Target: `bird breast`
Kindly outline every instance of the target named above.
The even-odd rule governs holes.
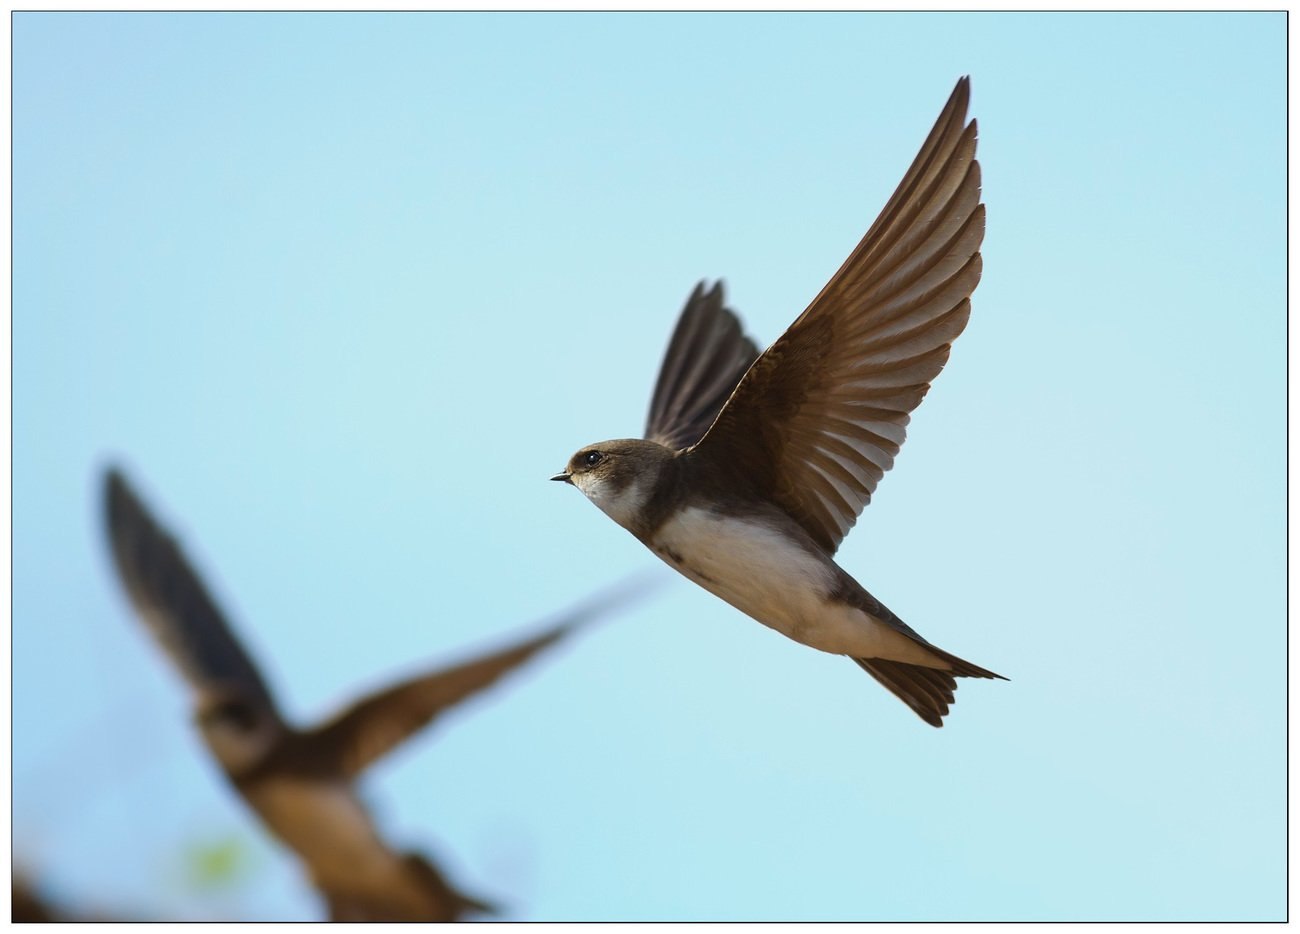
[[[947,667],[917,642],[886,623],[833,595],[844,582],[857,586],[788,519],[780,515],[730,516],[699,507],[686,507],[665,521],[649,544],[656,553],[685,576],[754,619],[796,641],[825,652],[859,657],[884,658],[933,667]]]
[[[827,599],[834,582],[833,565],[824,557],[807,548],[764,517],[739,517],[723,515],[701,507],[689,506],[669,518],[656,533],[650,546],[660,557],[690,579],[748,615],[796,640],[821,649],[817,631],[826,615]]]

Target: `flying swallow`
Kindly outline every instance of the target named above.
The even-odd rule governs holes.
[[[758,621],[811,648],[849,656],[928,723],[939,728],[953,701],[957,677],[1002,678],[928,643],[833,561],[833,556],[903,444],[909,413],[919,405],[969,318],[970,297],[981,275],[980,247],[985,226],[974,120],[966,123],[970,79],[962,77],[898,188],[850,257],[781,338],[761,354],[724,303],[720,283],[706,293],[701,282],[688,300],[662,363],[643,440],[615,440],[582,447],[554,479],[571,483],[678,572]]]
[[[398,920],[455,921],[464,913],[492,911],[491,905],[457,891],[424,855],[394,851],[380,836],[354,785],[362,771],[461,701],[482,690],[547,647],[633,593],[627,588],[595,598],[565,614],[560,622],[515,645],[456,666],[413,678],[362,698],[323,723],[301,731],[283,720],[267,684],[176,542],[153,517],[117,469],[107,471],[104,486],[107,529],[117,570],[136,610],[193,690],[200,734],[230,782],[269,830],[299,858],[327,903],[333,921]]]

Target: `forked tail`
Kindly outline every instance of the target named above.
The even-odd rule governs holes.
[[[1002,676],[982,668],[941,650],[927,643],[925,647],[951,666],[951,670],[944,670],[880,658],[852,658],[855,662],[895,695],[927,723],[935,727],[943,727],[942,718],[947,715],[953,703],[957,677],[1009,680]]]

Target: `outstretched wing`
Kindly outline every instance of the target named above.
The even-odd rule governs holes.
[[[645,437],[676,450],[695,444],[706,432],[746,371],[759,355],[759,349],[743,334],[738,317],[724,305],[723,288],[720,280],[706,293],[702,281],[693,290],[680,316],[661,365],[646,424]]]
[[[970,79],[962,77],[903,180],[861,242],[808,308],[748,371],[710,429],[689,456],[709,460],[784,509],[828,552],[833,553],[867,503],[904,441],[909,418],[948,359],[951,343],[965,327],[970,311],[969,298],[979,280],[985,212],[980,200],[980,170],[975,158],[977,123],[966,123]]]
[[[110,469],[104,477],[105,520],[113,557],[120,578],[141,618],[202,700],[216,698],[227,700],[237,697],[260,714],[280,721],[271,694],[257,669],[236,638],[219,608],[185,557],[176,541],[160,526],[118,470]]]
[[[363,698],[309,734],[320,754],[352,777],[433,721],[438,715],[489,686],[577,628],[646,591],[649,582],[640,579],[600,594],[566,613],[558,623],[534,637],[460,665],[408,680]]]

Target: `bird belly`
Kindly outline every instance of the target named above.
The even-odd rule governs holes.
[[[402,876],[401,857],[389,849],[378,836],[370,816],[349,784],[341,781],[305,781],[298,778],[277,777],[260,780],[255,788],[246,789],[246,797],[270,829],[307,864],[315,884],[320,888],[359,891],[383,889],[398,883]]]
[[[680,573],[754,619],[796,641],[826,652],[862,657],[878,657],[943,668],[948,667],[914,640],[857,608],[832,597],[841,572],[831,560],[764,519],[729,516],[697,507],[686,507],[665,522],[650,541],[651,549]]]

